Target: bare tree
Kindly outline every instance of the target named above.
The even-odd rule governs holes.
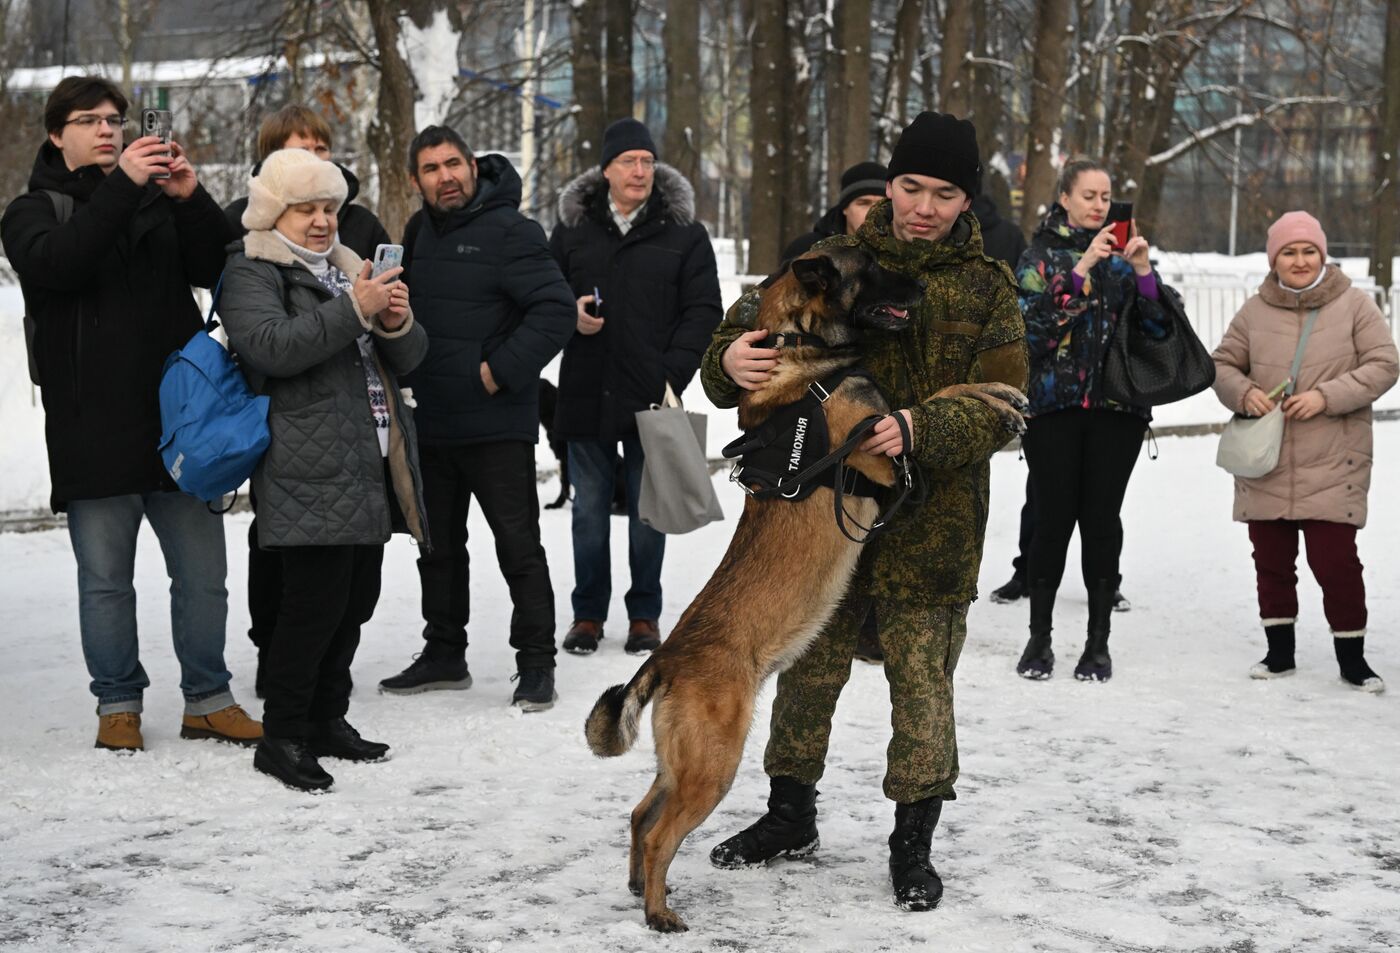
[[[375,120],[369,131],[368,140],[377,162],[379,186],[378,217],[391,235],[401,235],[405,225],[416,205],[416,195],[406,169],[408,149],[414,134],[414,92],[412,75],[398,48],[400,32],[398,5],[390,0],[366,0],[377,53],[379,70],[379,93]]]
[[[1400,184],[1396,181],[1400,172],[1400,4],[1393,2],[1386,5],[1385,47],[1382,75],[1381,121],[1375,149],[1376,184],[1371,203],[1374,210],[1370,272],[1379,288],[1388,289],[1393,285],[1392,267],[1397,227],[1397,204],[1400,200]]]
[[[788,166],[787,134],[788,104],[784,99],[785,80],[792,72],[791,52],[788,40],[788,16],[790,0],[757,0],[754,5],[751,39],[752,61],[751,101],[752,155],[753,164],[749,226],[750,249],[748,270],[755,273],[768,273],[776,268],[784,232],[785,176]]]
[[[121,71],[121,88],[129,92],[132,88],[132,68],[135,57],[136,44],[157,12],[159,0],[98,0],[99,13],[110,29]]]
[[[605,0],[576,0],[571,5],[571,59],[576,131],[575,148],[578,169],[582,170],[596,166],[600,157],[602,132],[606,122],[604,105],[601,48],[600,9]]]
[[[663,31],[666,67],[666,124],[662,149],[667,161],[700,190],[700,159],[703,147],[702,134],[700,83],[701,74],[700,53],[700,0],[670,0],[667,6]]]
[[[945,112],[961,117],[966,117],[970,109],[972,84],[967,62],[972,36],[972,5],[967,2],[948,2],[945,10],[942,33],[942,55],[940,60],[939,93],[940,108]]]
[[[632,0],[602,0],[606,8],[606,35],[607,39],[606,56],[605,123],[633,115],[634,101],[634,80],[632,64],[633,36],[633,13]]]
[[[911,90],[913,70],[920,49],[922,0],[900,0],[894,26],[893,40],[880,113],[892,126],[902,129],[906,124],[908,116],[908,102]]]
[[[1026,152],[1026,165],[1021,223],[1024,231],[1032,231],[1053,199],[1056,174],[1055,138],[1062,125],[1069,49],[1072,38],[1070,27],[1071,0],[1039,0],[1037,8],[1034,62]]]
[[[827,58],[826,100],[828,189],[833,196],[839,189],[840,174],[850,165],[869,159],[871,151],[871,0],[837,0],[832,31],[832,47]]]

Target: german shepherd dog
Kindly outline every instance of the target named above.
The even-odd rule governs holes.
[[[631,814],[629,889],[644,898],[646,924],[662,933],[688,929],[667,903],[666,873],[680,844],[721,802],[735,777],[751,722],[755,698],[764,679],[794,663],[824,627],[845,592],[862,548],[837,530],[832,487],[826,486],[800,501],[747,499],[732,541],[715,572],[666,639],[626,685],[613,686],[601,696],[585,722],[590,750],[603,757],[622,755],[635,743],[642,709],[651,701],[658,768],[654,784]],[[857,362],[855,343],[861,330],[899,331],[923,292],[918,282],[885,269],[860,248],[834,248],[805,254],[763,291],[757,325],[771,332],[814,336],[826,344],[784,347],[766,387],[740,396],[739,423],[747,431],[756,428],[778,408],[801,399],[809,385]],[[890,411],[871,379],[849,375],[823,404],[832,448],[841,445],[858,422]],[[938,396],[965,395],[984,400],[1015,433],[1025,428],[1017,408],[1025,405],[1019,392],[1003,383],[949,387]],[[856,451],[849,453],[846,464],[887,488],[896,481],[891,459]],[[868,497],[846,497],[846,515],[863,527],[873,525],[879,503]]]

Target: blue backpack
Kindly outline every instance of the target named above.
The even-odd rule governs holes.
[[[162,431],[159,448],[164,466],[181,490],[208,503],[236,490],[249,478],[271,441],[268,423],[269,397],[254,395],[230,354],[210,333],[219,325],[213,315],[222,279],[215,289],[207,323],[183,348],[171,354],[164,365],[159,390]]]

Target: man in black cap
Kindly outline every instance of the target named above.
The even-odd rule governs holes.
[[[857,247],[898,273],[919,277],[925,288],[923,300],[910,311],[910,327],[900,334],[868,335],[861,343],[861,362],[895,411],[877,425],[861,448],[872,453],[909,453],[921,468],[929,491],[924,502],[903,508],[888,533],[865,546],[847,597],[812,646],[778,680],[764,765],[771,783],[768,811],[756,823],[713,848],[711,862],[726,869],[765,863],[779,856],[801,856],[817,849],[816,784],[823,773],[835,704],[849,676],[860,624],[873,613],[878,623],[892,705],[892,728],[883,793],[897,803],[888,864],[897,904],[908,910],[932,910],[944,891],[930,858],[932,835],[944,801],[953,799],[958,770],[951,680],[966,634],[966,613],[976,589],[988,510],[990,457],[1011,438],[996,415],[978,400],[934,396],[950,384],[999,381],[1024,389],[1027,366],[1023,324],[1010,269],[984,254],[978,223],[969,211],[981,174],[974,126],[952,116],[925,112],[902,133],[889,165],[886,195],[855,235],[829,237],[812,248]],[[716,406],[734,406],[743,390],[759,390],[768,383],[778,352],[761,346],[767,332],[754,329],[760,291],[742,297],[719,327],[702,364],[702,383]],[[901,415],[912,438],[908,447],[894,416]]]
[[[565,348],[560,369],[555,431],[568,445],[569,475],[575,491],[572,528],[575,582],[572,594],[573,622],[564,640],[565,651],[587,655],[597,650],[611,603],[610,512],[621,444],[627,496],[630,585],[623,600],[629,620],[625,649],[632,654],[650,651],[660,645],[661,573],[665,536],[639,521],[637,505],[644,459],[634,415],[663,400],[667,386],[679,396],[694,375],[722,311],[715,257],[705,227],[695,219],[693,187],[675,169],[657,161],[657,149],[644,123],[626,117],[610,124],[603,137],[600,169],[588,171],[565,186],[559,201],[559,223],[551,238],[551,249],[577,299],[576,331]]]
[[[780,260],[788,262],[807,251],[821,239],[835,235],[852,235],[859,229],[870,209],[885,197],[887,170],[882,164],[873,161],[857,163],[842,173],[837,201],[815,224],[812,230],[798,237],[784,249]]]

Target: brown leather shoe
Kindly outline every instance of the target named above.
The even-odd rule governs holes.
[[[209,714],[200,716],[183,715],[180,737],[187,739],[210,739],[230,742],[246,746],[254,745],[264,737],[261,723],[252,719],[239,705],[235,704]]]
[[[137,751],[144,750],[144,742],[140,731],[141,715],[135,712],[120,712],[99,716],[99,730],[94,747],[114,751]]]
[[[645,652],[651,652],[660,646],[659,630],[655,620],[647,619],[630,619],[629,624],[628,636],[624,651],[630,654],[639,654]]]
[[[601,623],[595,620],[583,619],[578,619],[573,622],[564,639],[563,648],[570,653],[582,655],[591,654],[597,650],[599,641],[603,638]]]

